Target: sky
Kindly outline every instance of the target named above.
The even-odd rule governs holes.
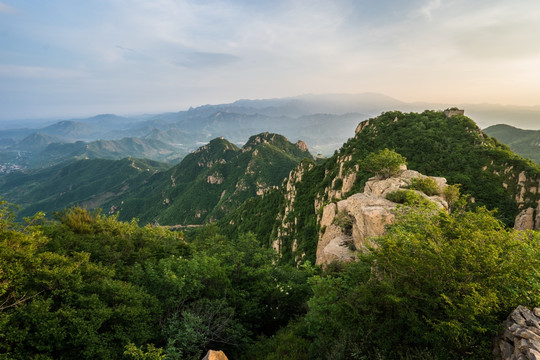
[[[308,94],[377,92],[406,102],[472,103],[510,104],[528,106],[540,105],[540,0],[377,0],[229,1],[197,0],[0,0],[0,120],[55,117],[88,116],[103,113],[129,114],[177,111],[204,104],[228,103],[238,99],[274,98]]]

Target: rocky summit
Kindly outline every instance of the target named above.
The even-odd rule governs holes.
[[[407,189],[411,183],[411,179],[429,178],[434,180],[441,195],[446,185],[446,179],[439,177],[429,177],[405,168],[398,175],[385,179],[380,179],[376,177],[371,178],[367,181],[363,192],[354,194],[343,200],[324,206],[320,224],[321,230],[317,247],[316,264],[321,265],[326,265],[333,261],[352,261],[356,258],[355,250],[362,249],[371,244],[368,238],[384,235],[386,226],[393,222],[394,218],[393,210],[399,205],[395,202],[386,199],[387,195],[402,189]],[[441,209],[448,209],[448,203],[440,196],[429,196],[419,190],[412,190],[421,197],[431,202]]]

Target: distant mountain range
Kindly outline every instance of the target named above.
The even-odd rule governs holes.
[[[288,98],[253,100],[239,100],[230,104],[208,105],[177,112],[133,117],[123,117],[111,114],[98,115],[90,118],[66,120],[51,122],[41,127],[16,128],[0,130],[0,169],[41,167],[84,158],[100,158],[119,159],[129,156],[176,163],[187,154],[214,138],[222,136],[235,144],[243,144],[253,134],[267,131],[282,134],[293,141],[303,140],[314,154],[320,153],[328,157],[345,142],[359,122],[388,110],[421,111],[427,108],[443,109],[456,104],[406,103],[381,94],[366,93],[355,95],[338,94],[322,95],[306,95]],[[536,128],[540,127],[540,108],[531,108],[471,104],[458,106],[466,109],[466,114],[474,118],[481,127],[497,123]],[[111,141],[106,143],[95,143],[100,140]],[[83,148],[88,144],[88,152]]]

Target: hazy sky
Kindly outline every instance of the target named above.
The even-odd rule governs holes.
[[[454,103],[496,103],[540,106],[540,1],[536,0],[377,0],[289,1],[115,0],[0,0],[0,119],[92,115],[100,113],[124,114],[180,110],[192,106],[229,102],[242,98],[260,98],[281,97],[310,93],[348,93],[379,92],[400,100]]]

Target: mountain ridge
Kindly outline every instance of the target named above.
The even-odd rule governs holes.
[[[474,207],[485,206],[489,209],[498,209],[498,217],[508,225],[512,226],[519,212],[530,207],[535,208],[540,200],[540,166],[516,155],[505,145],[483,133],[470,117],[462,116],[446,117],[442,111],[425,111],[421,113],[404,113],[392,111],[359,123],[355,136],[349,139],[333,156],[318,164],[312,161],[305,161],[292,171],[279,189],[266,200],[262,198],[254,199],[227,217],[221,224],[232,234],[253,230],[267,245],[280,250],[282,261],[294,263],[306,261],[314,262],[322,206],[360,192],[371,174],[362,167],[363,160],[369,153],[386,148],[393,149],[407,158],[409,168],[431,176],[445,177],[449,184],[461,184],[461,190],[466,194],[470,194]],[[257,214],[257,218],[252,218],[252,213]]]

